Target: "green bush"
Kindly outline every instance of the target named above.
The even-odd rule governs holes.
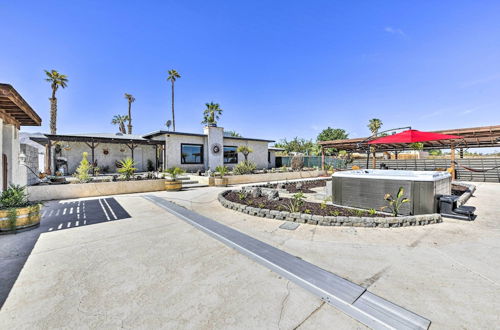
[[[18,185],[11,185],[8,189],[2,192],[0,196],[0,208],[5,209],[20,207],[22,207],[30,205],[26,191],[26,187]]]
[[[234,167],[233,172],[236,174],[242,175],[243,174],[249,174],[253,173],[256,169],[256,165],[253,163],[249,161],[242,161]]]
[[[181,175],[185,172],[184,170],[178,167],[173,167],[168,169],[164,172],[167,173],[169,175],[172,181],[177,181],[178,176]]]
[[[228,167],[221,165],[222,166],[217,166],[215,170],[216,170],[219,174],[222,179],[229,171]]]
[[[88,152],[83,152],[82,155],[82,159],[79,166],[78,167],[73,175],[78,179],[80,183],[85,183],[91,181],[91,177],[90,172],[92,170],[92,166],[87,159]]]
[[[118,172],[122,174],[125,180],[130,180],[133,176],[137,168],[134,167],[135,165],[134,161],[130,158],[126,158],[126,159],[119,161],[120,166],[117,170]]]

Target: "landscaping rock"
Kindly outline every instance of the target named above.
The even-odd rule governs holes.
[[[261,190],[261,196],[264,197],[265,197],[269,200],[279,200],[279,193],[277,190],[273,189],[267,189],[265,188]]]

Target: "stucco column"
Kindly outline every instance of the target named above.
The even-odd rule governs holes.
[[[217,166],[223,166],[223,135],[224,129],[221,127],[206,126],[204,129],[204,133],[208,136],[207,141],[207,158],[209,158],[205,160],[206,167],[214,172]]]
[[[3,119],[0,119],[0,191],[4,190],[3,189],[3,166],[2,156],[3,154],[3,138],[4,124]]]

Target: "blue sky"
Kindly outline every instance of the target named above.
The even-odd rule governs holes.
[[[385,128],[407,126],[427,130],[500,124],[500,1],[243,1],[0,1],[0,28],[2,34],[0,48],[0,82],[11,83],[43,118],[43,128],[25,128],[26,131],[48,131],[50,86],[44,80],[43,69],[55,69],[69,76],[69,87],[58,92],[59,106],[58,133],[114,132],[118,129],[109,123],[113,115],[126,113],[127,105],[123,92],[132,93],[136,98],[133,111],[135,133],[144,133],[165,128],[164,124],[170,117],[170,85],[166,82],[167,69],[175,68],[183,77],[176,83],[176,125],[178,131],[200,132],[204,102],[218,102],[225,111],[219,125],[239,132],[245,136],[275,139],[299,137],[315,138],[320,130],[328,126],[347,129],[351,137],[368,135],[367,121],[375,116],[383,120]]]

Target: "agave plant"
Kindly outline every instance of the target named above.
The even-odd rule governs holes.
[[[399,211],[403,204],[410,202],[410,199],[403,196],[404,194],[404,188],[400,187],[396,195],[396,197],[394,197],[390,194],[389,193],[385,194],[384,199],[388,204],[388,205],[381,208],[381,210],[389,209],[394,216],[398,216],[400,213]]]
[[[215,170],[219,173],[220,177],[223,178],[225,174],[226,175],[229,171],[229,168],[226,166],[217,166]]]
[[[178,167],[173,167],[166,170],[164,172],[171,176],[170,177],[172,181],[177,181],[178,177],[184,173],[184,170]]]
[[[118,164],[120,165],[117,171],[122,174],[125,179],[126,180],[130,180],[133,176],[137,168],[133,167],[135,166],[135,162],[130,158],[126,158],[126,159],[119,161]]]

